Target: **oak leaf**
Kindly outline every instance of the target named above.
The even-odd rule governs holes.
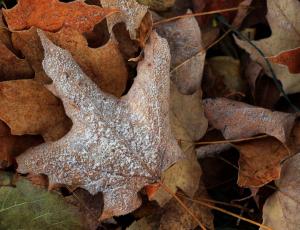
[[[272,31],[272,35],[270,37],[256,41],[252,41],[257,47],[261,49],[265,57],[271,57],[276,56],[283,52],[300,47],[300,37],[299,33],[300,21],[300,17],[299,13],[300,7],[300,2],[297,0],[290,0],[284,1],[268,0],[267,2],[268,12],[266,16]],[[284,90],[288,93],[295,93],[300,92],[300,73],[293,74],[289,71],[288,67],[280,64],[273,63],[271,62],[272,67],[277,77],[281,81]],[[258,62],[264,69],[269,76],[272,76],[271,72],[264,58],[259,54],[255,48],[246,41],[235,38],[237,44],[248,52],[253,60]]]
[[[19,80],[0,82],[0,119],[6,123],[10,128],[13,135],[33,134],[41,134],[46,141],[59,139],[61,137],[67,132],[71,124],[64,111],[62,103],[50,92],[41,84],[33,80]]]
[[[42,62],[44,53],[43,54],[43,49],[38,36],[36,32],[36,28],[32,27],[28,30],[24,30],[15,32],[12,33],[12,42],[15,49],[20,51],[25,57],[26,60],[34,71],[34,79],[39,82],[46,84],[51,83],[51,81],[47,76],[43,70],[41,62]]]
[[[26,78],[32,78],[34,73],[27,60],[17,57],[13,51],[13,48],[12,43],[10,37],[11,35],[2,19],[2,11],[0,11],[0,77],[0,81],[7,80],[12,80]]]
[[[93,30],[94,25],[102,21],[105,17],[118,11],[117,9],[102,8],[94,5],[89,5],[81,1],[75,1],[67,3],[60,2],[59,0],[19,0],[17,5],[10,9],[3,10],[3,14],[10,30],[11,31],[17,31],[29,29],[33,26],[48,31],[55,32],[64,27],[71,27],[82,33]]]
[[[141,203],[137,193],[144,186],[159,180],[161,173],[183,155],[171,132],[169,121],[169,74],[170,58],[169,49],[166,41],[153,32],[148,43],[145,48],[145,59],[138,64],[138,73],[134,83],[127,95],[120,99],[116,98],[101,91],[82,71],[73,59],[69,52],[54,45],[41,31],[40,36],[45,52],[45,57],[43,64],[46,73],[53,80],[53,84],[48,87],[51,91],[62,99],[67,115],[73,120],[73,126],[70,132],[58,141],[50,143],[46,143],[29,150],[17,158],[18,166],[18,171],[23,173],[30,172],[48,174],[50,184],[59,183],[81,187],[93,194],[102,191],[104,198],[104,211],[101,218],[105,218],[115,215],[121,215],[132,211],[138,207]]]
[[[88,76],[105,92],[110,93],[116,96],[120,97],[125,90],[128,78],[128,74],[125,63],[121,54],[119,50],[117,41],[113,37],[104,45],[100,47],[96,48],[90,48],[84,36],[75,30],[70,28],[64,28],[59,31],[60,32],[54,33],[47,32],[47,37],[55,44],[60,47],[69,51],[72,55],[76,62],[84,72]]]

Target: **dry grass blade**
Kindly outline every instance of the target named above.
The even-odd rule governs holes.
[[[207,207],[221,212],[228,215],[232,216],[247,222],[257,226],[261,228],[262,229],[273,230],[269,227],[264,225],[249,219],[239,215],[226,210],[215,206],[205,202],[199,200],[195,200],[187,197],[186,196],[182,196],[186,199],[194,202]]]
[[[165,191],[174,197],[174,198],[180,205],[183,209],[189,213],[198,224],[199,226],[202,230],[206,230],[206,228],[201,222],[189,208],[181,201],[179,197],[175,194],[165,185],[160,181],[158,182]]]
[[[197,16],[212,15],[210,14],[222,13],[227,12],[236,11],[242,8],[250,8],[248,7],[232,7],[234,8],[230,8],[224,9],[211,11],[198,13],[190,13],[169,18],[158,21],[153,24],[154,27],[158,25],[172,21],[177,20],[181,18]]]

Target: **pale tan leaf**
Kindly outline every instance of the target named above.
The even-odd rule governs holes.
[[[293,230],[298,230],[300,225],[300,220],[299,216],[300,206],[299,201],[300,203],[300,152],[283,163],[280,179],[276,183],[278,190],[267,199],[264,205],[263,210],[263,224],[268,226],[275,230],[280,230],[284,229]]]

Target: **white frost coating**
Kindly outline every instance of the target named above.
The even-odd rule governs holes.
[[[112,27],[116,24],[120,22],[125,22],[127,30],[129,31],[131,39],[137,39],[136,31],[139,27],[141,23],[143,18],[147,12],[148,8],[147,6],[139,4],[136,0],[101,0],[101,3],[102,7],[107,8],[117,8],[122,12],[119,14],[110,15],[107,19],[107,23],[109,28],[110,33],[112,31]]]
[[[145,59],[138,64],[138,74],[130,91],[124,98],[118,99],[101,91],[82,71],[72,58],[69,52],[54,45],[40,30],[39,33],[46,54],[43,64],[46,74],[53,80],[53,84],[49,88],[53,93],[62,99],[67,115],[73,120],[73,126],[70,132],[58,141],[50,143],[46,143],[30,149],[17,158],[18,166],[18,171],[24,173],[28,172],[48,174],[50,183],[59,183],[81,187],[86,189],[93,194],[101,191],[104,195],[104,214],[109,215],[121,215],[132,211],[138,207],[141,203],[137,193],[144,186],[159,179],[161,172],[182,156],[180,149],[171,133],[169,121],[169,75],[170,57],[169,50],[166,40],[158,36],[154,31],[151,35],[150,41],[145,48]]]

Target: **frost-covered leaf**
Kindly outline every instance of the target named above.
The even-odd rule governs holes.
[[[267,2],[268,12],[266,16],[272,31],[272,35],[270,37],[252,42],[261,49],[266,57],[271,57],[279,55],[282,52],[300,47],[300,35],[299,31],[300,25],[300,2],[296,0],[276,1],[278,0],[268,0]],[[272,67],[277,77],[281,82],[284,90],[288,93],[295,93],[300,92],[300,73],[293,74],[289,71],[288,67],[275,62]],[[244,49],[250,54],[251,58],[261,64],[268,75],[271,76],[271,73],[264,59],[250,43],[236,38],[235,40],[240,47]]]
[[[50,184],[57,183],[76,186],[84,188],[93,194],[102,191],[104,196],[104,211],[102,218],[128,213],[138,207],[141,203],[137,193],[144,186],[159,179],[162,171],[166,169],[183,155],[172,135],[169,120],[169,72],[170,58],[169,49],[166,41],[153,32],[149,42],[145,48],[145,59],[138,64],[138,73],[134,83],[127,95],[120,99],[116,98],[101,91],[82,71],[72,58],[69,52],[56,46],[40,31],[40,36],[45,52],[45,57],[43,64],[46,73],[53,80],[53,84],[48,88],[62,99],[67,115],[73,120],[73,126],[70,132],[58,141],[41,145],[27,151],[17,158],[19,172],[27,172],[42,173],[48,175]]]
[[[300,200],[300,152],[283,163],[280,179],[276,183],[278,190],[267,199],[264,205],[263,210],[263,224],[268,226],[274,230],[283,230],[281,229],[295,230],[299,229],[300,223],[300,216],[299,218],[300,206],[299,204]]]
[[[162,24],[157,26],[157,30],[159,34],[163,37],[167,39],[170,46],[171,54],[171,79],[182,93],[187,94],[192,94],[201,87],[201,83],[206,53],[202,45],[201,32],[196,20],[195,17],[187,17],[178,20],[167,23]],[[191,13],[190,9],[187,13]]]
[[[294,125],[296,115],[292,114],[268,110],[263,108],[257,107],[244,103],[231,100],[224,98],[219,98],[215,99],[204,99],[204,108],[205,114],[210,123],[217,129],[218,129],[222,132],[225,139],[245,138],[264,133],[275,137],[283,143],[287,143],[291,131]]]
[[[43,229],[53,229],[57,230],[68,229],[86,229],[84,225],[83,220],[76,209],[64,201],[62,197],[57,194],[48,191],[34,186],[27,180],[23,178],[18,178],[15,186],[0,186],[0,229],[30,229],[34,230]],[[11,180],[11,174],[2,172],[0,174],[0,181],[7,180]]]
[[[140,27],[141,23],[147,12],[148,8],[147,6],[139,4],[136,0],[101,0],[101,3],[103,7],[108,8],[108,7],[112,8],[116,8],[121,11],[120,12],[114,15],[109,16],[107,19],[108,27],[109,27],[109,31],[112,31],[113,26],[120,22],[124,22],[126,25],[126,27],[130,34],[131,39],[135,40],[139,38],[138,29]]]

